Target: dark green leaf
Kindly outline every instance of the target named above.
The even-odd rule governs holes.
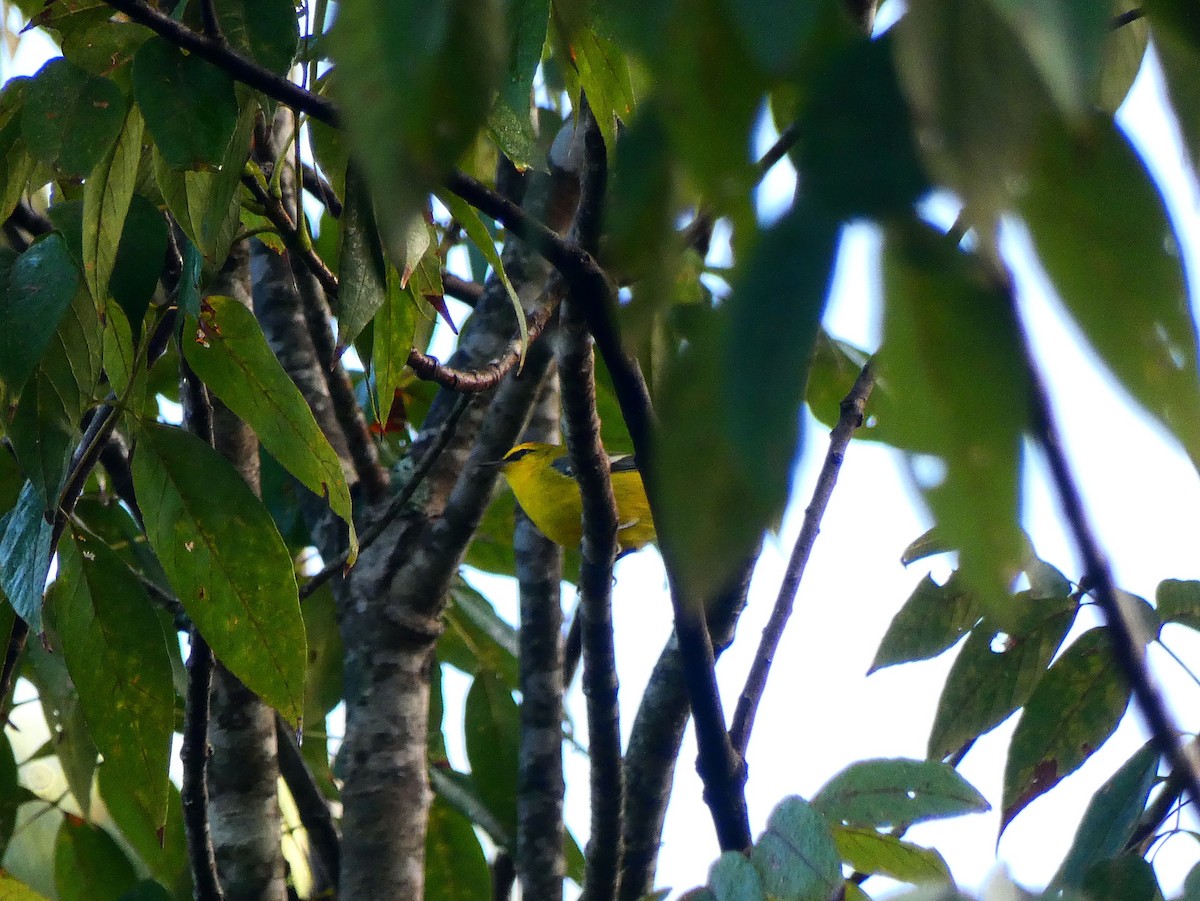
[[[507,5],[508,42],[507,71],[501,82],[497,105],[493,109],[489,124],[500,139],[501,148],[517,166],[531,166],[541,164],[531,156],[536,147],[536,136],[533,129],[530,114],[534,79],[546,38],[550,7],[550,0],[515,0]]]
[[[976,597],[960,585],[956,574],[944,585],[938,585],[929,575],[925,576],[893,619],[879,647],[869,673],[891,665],[932,658],[947,650],[978,622],[981,612]]]
[[[122,894],[119,901],[172,901],[172,894],[158,882],[150,879],[144,879],[138,881],[135,885]]]
[[[17,765],[10,740],[6,734],[0,741],[0,855],[6,850],[13,835],[18,809],[20,805],[29,799],[28,791],[21,786],[18,779]]]
[[[163,215],[150,201],[138,194],[133,194],[125,220],[112,274],[108,284],[108,291],[124,311],[135,337],[140,337],[142,322],[158,282],[168,241],[167,226]]]
[[[14,609],[29,625],[34,635],[42,629],[42,599],[51,560],[51,540],[52,526],[44,519],[45,499],[32,483],[26,481],[15,507],[0,518],[0,587]]]
[[[1076,322],[1118,380],[1144,407],[1175,433],[1195,463],[1200,466],[1200,378],[1197,374],[1196,335],[1175,234],[1158,191],[1133,148],[1112,122],[1098,119],[1087,133],[1076,138],[1063,134],[1045,142],[1020,207],[1042,261]]]
[[[1013,599],[1017,610],[1013,620],[1024,625],[1009,631],[1000,630],[987,619],[975,627],[960,651],[948,675],[940,697],[928,744],[928,756],[932,759],[942,759],[956,752],[966,743],[997,726],[1028,700],[1074,621],[1077,607],[1070,599],[1031,600],[1023,594]]]
[[[210,295],[200,321],[189,318],[185,327],[184,356],[203,381],[234,413],[253,427],[264,448],[309,490],[328,501],[331,508],[349,527],[350,556],[347,563],[352,564],[357,556],[357,538],[353,524],[350,493],[339,458],[320,429],[306,401],[271,349],[253,313],[234,298]]]
[[[1156,780],[1160,756],[1152,740],[1136,752],[1121,767],[1092,797],[1076,832],[1072,845],[1050,885],[1051,890],[1083,888],[1087,872],[1096,864],[1117,855],[1123,850],[1138,824]]]
[[[115,840],[101,828],[68,816],[60,827],[55,851],[55,879],[60,901],[119,901],[123,893],[133,887],[138,880],[133,866]]]
[[[1019,528],[1021,443],[1028,416],[1029,382],[1017,320],[1008,294],[973,260],[956,249],[950,239],[918,224],[889,230],[883,263],[886,300],[883,347],[879,356],[879,376],[890,386],[897,416],[893,425],[912,441],[908,446],[937,457],[945,469],[943,478],[928,478],[920,487],[937,520],[942,539],[960,550],[960,568],[965,586],[977,593],[985,611],[1000,616],[1009,586],[1023,565],[1026,542]]]
[[[61,44],[64,56],[71,62],[95,76],[109,75],[132,59],[136,51],[154,33],[144,26],[129,22],[116,22],[105,19],[82,29],[72,31],[64,36]]]
[[[913,884],[954,883],[943,857],[935,850],[904,841],[893,835],[879,833],[873,829],[838,827],[833,830],[833,837],[839,853],[846,863],[861,873],[885,875],[890,878]]]
[[[881,828],[987,811],[991,806],[952,766],[938,762],[901,759],[879,759],[855,762],[827,782],[813,799],[812,804],[832,822],[849,825]]]
[[[386,423],[397,391],[404,382],[407,363],[412,347],[416,324],[417,304],[410,287],[401,289],[394,271],[389,271],[389,282],[385,301],[373,320],[371,366],[374,385],[374,408],[376,421],[382,425]]]
[[[176,428],[148,425],[140,434],[133,466],[134,481],[146,521],[146,533],[182,604],[206,638],[220,662],[292,723],[302,717],[306,646],[292,560],[269,515],[233,467],[201,440]]]
[[[430,771],[431,785],[436,795],[483,832],[497,847],[511,847],[514,839],[479,796],[471,776],[453,770],[443,760],[443,765],[433,766]]]
[[[800,177],[812,202],[835,218],[852,219],[861,216],[883,217],[908,210],[931,187],[919,159],[907,102],[902,93],[892,61],[892,39],[887,35],[877,40],[861,39],[848,47],[817,74],[812,87],[812,95],[799,121],[804,138],[798,149]]]
[[[721,855],[709,870],[708,886],[716,901],[767,901],[767,896],[763,888],[761,876],[747,857],[737,851],[727,851]]]
[[[1081,888],[1088,901],[1162,901],[1163,897],[1153,868],[1149,862],[1135,853],[1129,853],[1113,858],[1099,861],[1091,866],[1084,878]]]
[[[469,821],[442,801],[435,797],[430,808],[426,839],[425,901],[491,901],[491,878],[486,859]]]
[[[22,130],[28,148],[36,158],[70,176],[85,176],[102,159],[120,132],[126,111],[126,103],[118,86],[106,78],[97,78],[60,56],[46,63],[27,86],[22,114]]]
[[[512,626],[499,617],[487,599],[463,582],[457,582],[451,589],[451,603],[445,613],[447,629],[442,640],[444,646],[457,645],[459,659],[446,661],[468,673],[489,672],[499,677],[510,690],[516,690],[518,679],[518,643],[516,633]]]
[[[166,823],[171,735],[175,724],[174,692],[164,635],[142,585],[115,552],[102,542],[79,534],[59,544],[60,577],[66,580],[67,589],[55,594],[55,623],[63,644],[63,656],[77,689],[81,707],[91,737],[104,758],[104,768],[111,768],[117,784],[147,811],[157,827]]]
[[[327,585],[307,598],[302,606],[308,649],[308,663],[305,684],[304,730],[301,751],[319,785],[327,797],[335,798],[339,795],[330,770],[328,735],[326,729],[327,714],[343,700],[343,672],[344,651],[336,616],[336,606],[332,594]]]
[[[186,849],[180,792],[173,784],[168,784],[168,801],[166,825],[161,831],[147,811],[136,803],[123,786],[116,781],[111,770],[101,766],[98,775],[99,790],[107,811],[120,830],[122,835],[154,878],[172,889],[176,898],[191,898],[191,878]]]
[[[1166,92],[1177,118],[1185,147],[1194,173],[1200,161],[1200,48],[1172,27],[1156,27],[1154,36],[1155,50],[1162,68]]]
[[[286,75],[296,55],[299,39],[297,11],[293,0],[219,0],[214,5],[220,27],[230,44],[269,70],[280,75]]]
[[[780,75],[795,71],[800,65],[807,38],[819,23],[822,3],[818,2],[795,3],[788,0],[769,0],[763,3],[752,0],[730,0],[731,15],[756,62],[767,74]]]
[[[830,898],[842,881],[841,862],[826,820],[817,809],[800,797],[793,796],[783,800],[771,813],[765,830],[753,847],[751,859],[760,876],[767,895],[780,901],[805,901]]]
[[[84,280],[95,303],[101,308],[107,300],[109,280],[114,270],[125,221],[132,198],[142,154],[143,121],[136,107],[129,111],[119,138],[88,178],[84,188],[82,227],[82,253]]]
[[[1200,581],[1184,581],[1169,579],[1161,582],[1156,589],[1156,607],[1159,618],[1165,623],[1175,622],[1200,631]]]
[[[215,168],[221,164],[237,125],[238,104],[231,77],[196,54],[186,55],[166,40],[156,36],[145,42],[135,55],[133,67],[133,88],[147,127],[159,151],[170,167],[177,170]]]
[[[484,671],[476,675],[465,701],[464,730],[467,753],[471,766],[471,777],[477,793],[510,836],[516,836],[517,818],[517,781],[520,734],[519,709],[508,688],[492,673]]]
[[[347,175],[345,203],[340,221],[342,240],[340,254],[338,324],[338,343],[340,347],[348,347],[373,318],[386,301],[387,267],[376,230],[371,200],[360,178],[352,172]],[[417,222],[421,235],[427,234],[423,222]]]
[[[1028,804],[1078,768],[1103,744],[1117,727],[1129,702],[1130,690],[1112,658],[1106,629],[1094,628],[1083,634],[1052,665],[1026,704],[1013,736],[1006,765],[1003,794],[1002,829]]]
[[[8,289],[0,299],[0,377],[12,392],[19,391],[42,357],[63,316],[74,298],[79,282],[78,272],[67,250],[66,242],[61,235],[51,234],[28,249],[13,264],[9,277]]]

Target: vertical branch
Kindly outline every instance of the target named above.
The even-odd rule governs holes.
[[[595,901],[616,898],[621,862],[621,817],[623,782],[616,667],[611,611],[612,568],[615,561],[618,518],[607,456],[602,445],[596,404],[592,342],[581,307],[573,296],[567,295],[560,309],[560,339],[558,355],[568,450],[582,496],[583,528],[580,581],[584,690],[589,731],[591,802],[591,834],[586,857],[584,897]],[[606,176],[604,146],[594,119],[585,105],[580,116],[585,147],[580,204],[574,229],[582,242],[597,242]]]
[[[563,815],[564,784],[562,746],[563,696],[564,691],[563,660],[560,636],[563,618],[561,605],[562,549],[543,536],[522,512],[518,511],[514,540],[516,571],[520,591],[519,682],[522,699],[517,807],[516,866],[523,897],[545,901],[561,901],[565,871]],[[550,443],[559,441],[558,384],[553,372],[548,375],[523,440]]]
[[[737,706],[730,732],[733,745],[741,756],[745,756],[758,705],[764,692],[771,665],[791,613],[796,595],[820,528],[820,524],[836,484],[846,449],[855,430],[862,424],[864,406],[874,384],[874,365],[868,362],[841,403],[839,419],[831,433],[830,444],[799,534],[788,564],[770,619],[764,628],[762,638]]]

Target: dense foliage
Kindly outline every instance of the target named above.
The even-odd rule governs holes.
[[[1160,189],[1113,117],[1152,46],[1193,162],[1200,158],[1200,17],[1189,0],[1147,0],[1144,8],[1082,0],[914,0],[877,34],[874,0],[341,0],[107,0],[15,0],[24,22],[51,37],[62,53],[0,90],[0,633],[5,639],[0,710],[37,702],[53,735],[41,748],[14,753],[12,733],[0,740],[0,897],[73,899],[498,898],[561,899],[567,877],[591,900],[648,896],[685,723],[694,721],[706,799],[723,853],[695,898],[806,901],[869,898],[874,874],[920,887],[920,898],[959,898],[942,855],[903,838],[910,824],[989,808],[955,768],[977,738],[1020,711],[999,799],[1003,827],[1095,753],[1134,703],[1154,735],[1096,794],[1045,898],[1161,899],[1150,854],[1200,779],[1145,665],[1145,649],[1169,622],[1200,629],[1200,583],[1163,580],[1152,603],[1117,590],[1085,517],[1019,312],[999,233],[1019,222],[1078,328],[1123,387],[1200,463],[1200,389],[1193,308]],[[749,833],[743,759],[770,664],[848,440],[882,441],[939,472],[918,485],[938,525],[905,551],[906,563],[953,550],[958,568],[945,585],[926,578],[898,611],[872,668],[933,658],[958,645],[928,742],[928,760],[853,760],[812,798],[782,797],[761,837]],[[618,525],[604,451],[635,454],[649,494],[677,621],[623,745],[609,605]],[[788,504],[805,403],[834,437],[773,621],[737,709],[724,708],[713,666],[732,638],[761,542]],[[583,494],[583,546],[559,550],[531,528],[489,467],[517,442],[563,438]],[[883,342],[874,356],[825,332],[821,322],[845,225],[867,220],[883,234]],[[1039,557],[1020,528],[1020,489],[1029,446],[1043,454],[1085,570],[1076,583]],[[586,843],[563,830],[563,694],[582,655],[593,812]],[[449,766],[440,686],[444,666],[472,676],[462,727],[471,772]],[[769,226],[755,216],[755,186],[785,154],[800,175],[791,207]],[[518,628],[461,578],[462,565],[516,579],[522,596]],[[449,359],[427,353],[438,320],[453,326],[447,296],[472,308]],[[962,209],[949,231],[923,218],[921,202],[939,189]],[[578,624],[564,642],[562,580],[579,586]],[[1095,603],[1107,620],[1064,644],[1082,605]],[[782,136],[762,160],[748,153],[765,120]],[[339,704],[347,711],[344,740],[331,748],[324,724]],[[59,766],[64,786],[34,784],[35,766]],[[177,733],[183,779],[170,778]],[[1183,897],[1200,898],[1198,868]]]

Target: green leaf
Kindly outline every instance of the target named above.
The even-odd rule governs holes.
[[[1200,48],[1173,27],[1161,27],[1157,21],[1154,36],[1155,50],[1162,68],[1166,93],[1178,121],[1185,148],[1194,173],[1200,160]]]
[[[219,24],[226,38],[232,46],[267,69],[279,75],[286,76],[296,55],[299,39],[297,11],[293,0],[219,0],[214,5]]]
[[[52,527],[44,517],[45,499],[31,482],[25,482],[15,507],[0,518],[0,587],[14,609],[29,625],[35,635],[42,630],[42,599],[51,560],[51,543]]]
[[[389,271],[388,288],[385,301],[373,320],[372,340],[373,346],[370,365],[374,384],[374,412],[376,421],[382,425],[386,423],[397,391],[405,382],[404,372],[412,347],[416,324],[416,300],[410,288],[400,288],[394,271]]]
[[[22,116],[22,130],[27,147],[34,157],[69,176],[84,176],[99,163],[119,134],[125,118],[126,104],[118,85],[107,79],[94,77],[60,56],[46,63],[26,87]]]
[[[150,879],[141,879],[134,886],[122,894],[120,901],[174,901],[171,893],[158,882]]]
[[[235,469],[201,439],[175,428],[148,424],[140,434],[132,472],[146,523],[146,533],[183,606],[224,665],[247,686],[292,723],[302,716],[306,645],[291,557],[261,501],[252,493]]]
[[[518,640],[516,630],[496,613],[491,602],[460,579],[450,589],[450,603],[445,612],[447,629],[442,642],[448,647],[451,642],[459,644],[462,652],[459,659],[446,661],[468,673],[489,672],[499,677],[510,690],[518,689]],[[439,653],[444,649],[439,644]]]
[[[615,43],[591,23],[565,23],[560,3],[552,6],[550,38],[554,45],[556,58],[566,78],[573,109],[579,110],[581,94],[585,94],[609,153],[615,150],[619,121],[628,121],[634,110],[635,102],[628,64],[624,55]]]
[[[159,882],[172,888],[176,898],[191,898],[191,876],[187,857],[180,791],[172,784],[168,782],[168,803],[166,825],[161,830],[152,817],[129,795],[107,767],[101,766],[98,775],[99,790],[107,811],[140,861]]]
[[[813,799],[812,804],[832,822],[848,825],[880,828],[987,811],[991,806],[953,767],[939,762],[902,759],[878,759],[855,762],[830,779]]]
[[[1100,110],[1109,114],[1114,114],[1126,98],[1140,70],[1147,49],[1150,31],[1147,19],[1143,18],[1108,31],[1101,59],[1100,76],[1097,84],[1093,87],[1091,99]],[[1160,35],[1156,34],[1156,46],[1161,62],[1162,56]],[[1115,6],[1123,12],[1126,5],[1118,1]]]
[[[350,170],[347,174],[345,204],[340,222],[341,236],[338,308],[338,345],[342,348],[349,347],[385,303],[387,296],[387,267],[376,229],[372,203],[366,187],[354,172]],[[421,235],[427,235],[424,221],[418,223]]]
[[[7,901],[50,901],[45,896],[37,892],[13,876],[0,871],[0,897]]]
[[[741,853],[734,851],[725,851],[709,870],[708,886],[717,901],[767,901],[767,896],[762,885],[762,880],[751,861]]]
[[[28,187],[28,181],[34,167],[34,161],[28,150],[23,134],[20,114],[26,86],[32,81],[28,77],[10,78],[0,91],[0,215],[7,219]]]
[[[912,884],[954,883],[943,857],[935,850],[904,841],[896,836],[879,833],[873,829],[837,827],[832,832],[839,853],[845,862],[859,872],[880,875]]]
[[[159,152],[170,167],[177,170],[215,168],[221,165],[237,124],[238,105],[232,77],[195,54],[185,54],[163,38],[156,36],[146,41],[135,55],[133,66],[133,90],[151,135]]]
[[[19,783],[17,764],[9,737],[5,735],[0,741],[0,856],[6,850],[13,835],[19,806],[30,798],[27,791]]]
[[[1093,865],[1120,854],[1138,825],[1151,791],[1156,782],[1160,755],[1152,740],[1134,753],[1092,797],[1077,830],[1071,846],[1049,887],[1051,891],[1082,888],[1087,873]]]
[[[803,64],[802,54],[808,39],[820,23],[824,4],[820,2],[796,3],[785,0],[732,0],[729,4],[732,18],[759,67],[768,74],[785,75],[795,71]]]
[[[121,559],[103,543],[78,534],[59,545],[60,574],[69,588],[55,595],[55,623],[62,640],[64,659],[79,693],[80,705],[94,743],[119,784],[138,804],[143,805],[158,827],[165,824],[167,814],[168,770],[175,719],[174,692],[164,635],[143,587]]]
[[[508,46],[506,75],[501,81],[496,103],[489,117],[489,126],[500,148],[511,161],[520,168],[543,165],[537,158],[537,138],[531,119],[531,106],[534,79],[546,39],[550,8],[550,0],[515,0],[507,4]]]
[[[1027,423],[1030,386],[1018,325],[1009,295],[973,259],[957,250],[950,239],[919,224],[888,230],[883,263],[886,303],[883,347],[879,355],[879,378],[891,388],[896,418],[893,424],[909,442],[907,446],[939,457],[945,468],[943,480],[930,479],[920,486],[936,518],[943,540],[960,551],[960,569],[965,586],[977,593],[986,612],[1002,616],[1009,585],[1022,568],[1026,543],[1019,526],[1022,432]]]
[[[893,619],[880,645],[868,674],[888,666],[935,657],[952,646],[978,622],[981,612],[976,597],[961,585],[955,572],[945,585],[938,585],[929,574],[925,576]]]
[[[728,375],[722,378],[726,428],[739,465],[755,473],[751,483],[763,505],[780,516],[786,503],[800,437],[799,408],[803,400],[808,366],[827,299],[836,256],[839,225],[810,207],[798,205],[759,239],[725,306],[729,318],[724,329],[723,366]],[[743,365],[747,359],[755,359],[755,366]]]
[[[996,727],[1028,700],[1065,637],[1075,618],[1077,606],[1067,597],[1056,600],[1031,600],[1023,593],[1013,600],[1019,609],[1013,619],[1024,625],[1007,632],[986,619],[974,628],[955,660],[942,690],[928,744],[928,756],[932,759],[942,759],[956,752],[966,743]]]
[[[425,901],[491,901],[491,882],[490,871],[482,849],[469,821],[436,796],[430,807],[426,838],[426,868]]]
[[[1149,862],[1135,853],[1128,853],[1113,858],[1099,861],[1090,868],[1084,878],[1081,888],[1088,901],[1160,901],[1163,897],[1153,868]]]
[[[490,672],[482,671],[475,678],[465,701],[464,728],[467,755],[471,765],[471,777],[477,793],[511,837],[517,835],[517,783],[520,734],[519,707],[513,699],[509,688]]]
[[[521,359],[522,365],[528,345],[528,333],[525,313],[519,297],[506,272],[500,255],[497,251],[492,236],[473,207],[449,192],[441,191],[437,196],[460,225],[501,281],[512,303],[520,337]]]
[[[168,233],[164,216],[151,202],[139,194],[133,194],[125,220],[112,274],[108,284],[108,292],[122,309],[136,337],[140,337],[144,317],[157,285],[167,247]]]
[[[514,840],[512,835],[508,832],[479,796],[472,778],[468,775],[451,769],[443,759],[440,764],[432,766],[430,770],[430,782],[435,794],[480,830],[498,847],[511,848]],[[431,741],[430,748],[431,755],[436,749],[436,743]]]
[[[1002,831],[1024,807],[1082,765],[1113,733],[1124,714],[1130,698],[1130,690],[1112,658],[1107,631],[1102,628],[1094,628],[1080,636],[1055,662],[1041,680],[1027,703],[1012,738],[1005,772],[1001,826]]]
[[[473,141],[486,118],[504,65],[504,10],[498,0],[401,0],[382,6],[370,0],[347,0],[339,4],[337,20],[329,40],[338,71],[335,87],[349,142],[375,197],[386,245],[398,257],[410,219],[424,207],[427,192],[441,182]]]
[[[20,255],[12,267],[6,292],[0,298],[0,376],[11,392],[19,391],[44,354],[59,324],[76,293],[79,281],[78,272],[68,252],[64,238],[58,234],[50,234]]]
[[[357,538],[353,523],[350,493],[339,458],[322,432],[304,398],[269,347],[253,313],[233,298],[212,295],[199,323],[189,317],[185,329],[184,354],[191,367],[230,410],[253,427],[264,448],[311,492],[327,499],[334,512],[345,521],[349,529],[350,565],[357,556]]]
[[[132,198],[142,154],[143,122],[136,106],[129,111],[119,138],[85,182],[83,204],[82,249],[84,280],[96,304],[101,307],[107,300],[109,281],[114,269],[125,220]]]
[[[55,879],[60,901],[119,901],[123,893],[134,886],[137,880],[134,867],[115,840],[101,828],[68,816],[64,820],[58,834],[55,853]]]
[[[97,77],[109,75],[132,59],[137,49],[154,34],[149,28],[135,23],[110,21],[106,19],[92,24],[85,28],[64,33],[61,43],[63,54],[69,61]]]
[[[1097,120],[1084,136],[1046,141],[1020,207],[1042,261],[1071,314],[1107,366],[1132,396],[1177,436],[1195,464],[1200,466],[1200,378],[1197,374],[1196,334],[1175,234],[1158,191],[1133,148],[1111,121]]]
[[[832,59],[813,79],[810,98],[800,117],[800,133],[805,136],[797,151],[799,173],[811,201],[833,217],[847,220],[862,216],[882,217],[907,211],[931,187],[918,156],[910,113],[892,62],[892,38],[886,34],[878,40],[860,39]]]
[[[331,774],[326,718],[330,711],[340,703],[344,694],[343,668],[344,650],[336,618],[336,607],[331,590],[326,585],[303,601],[302,610],[308,644],[308,662],[305,684],[305,705],[302,753],[325,796],[335,800],[339,795]]]
[[[800,797],[794,796],[782,800],[771,813],[765,830],[752,849],[751,860],[762,879],[762,886],[768,896],[779,901],[814,901],[832,897],[842,881],[840,858],[825,820],[817,809]]]
[[[1156,607],[1158,615],[1164,623],[1176,622],[1194,629],[1200,630],[1200,581],[1185,581],[1169,579],[1161,581],[1156,590]]]

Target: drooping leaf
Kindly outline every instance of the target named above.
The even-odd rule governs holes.
[[[1130,689],[1113,661],[1106,629],[1094,628],[1080,636],[1049,669],[1026,704],[1013,736],[1005,771],[1001,828],[1006,827],[1024,807],[1082,765],[1112,734],[1123,716],[1130,697]]]
[[[507,5],[508,45],[506,73],[501,82],[496,104],[489,118],[489,126],[498,139],[501,150],[519,167],[536,166],[536,138],[530,116],[534,78],[542,55],[550,12],[550,0],[518,0]]]
[[[371,366],[374,385],[374,409],[376,421],[382,426],[386,423],[397,391],[404,383],[404,372],[412,346],[416,323],[416,300],[409,288],[400,288],[394,271],[389,271],[386,299],[373,320]]]
[[[123,836],[152,875],[159,881],[172,889],[176,898],[191,898],[191,876],[187,857],[180,792],[173,784],[168,784],[168,801],[166,825],[161,832],[151,816],[125,791],[124,786],[115,780],[112,770],[101,766],[98,775],[99,789],[107,810]]]
[[[51,561],[51,545],[52,525],[45,520],[45,498],[28,480],[23,487],[15,507],[0,517],[0,587],[11,605],[35,634],[42,630],[42,599]]]
[[[456,657],[447,656],[445,661],[468,673],[489,672],[499,677],[510,691],[518,688],[518,639],[514,628],[499,616],[487,599],[464,582],[459,581],[451,587],[450,596],[451,602],[445,613],[447,628],[439,645],[439,654],[450,651]]]
[[[0,298],[0,377],[12,392],[19,391],[42,357],[63,316],[75,295],[79,281],[78,271],[71,259],[64,238],[58,234],[51,234],[19,255],[10,272],[7,289]]]
[[[935,657],[950,647],[978,622],[981,611],[976,597],[953,577],[943,585],[939,585],[927,574],[893,619],[881,643],[868,673],[874,672],[887,666]]]
[[[616,145],[618,122],[628,120],[633,113],[635,102],[628,63],[617,45],[597,27],[595,22],[569,21],[572,16],[563,16],[563,4],[552,4],[549,34],[565,78],[574,109],[579,109],[581,95],[585,95],[607,147],[611,153]]]
[[[136,884],[137,876],[132,864],[115,840],[101,828],[68,815],[62,822],[56,843],[55,860],[55,880],[60,901],[120,901],[124,893]]]
[[[252,426],[265,449],[314,494],[326,498],[333,510],[349,526],[350,564],[357,557],[357,538],[353,523],[350,493],[339,458],[318,426],[309,406],[268,345],[253,313],[232,297],[210,296],[200,321],[189,318],[185,327],[184,356],[203,381],[233,412]]]
[[[1176,236],[1169,221],[1162,198],[1132,146],[1110,121],[1098,120],[1078,139],[1064,134],[1045,142],[1020,207],[1040,256],[1068,310],[1111,371],[1134,398],[1175,434],[1196,464],[1200,466],[1200,377],[1197,373],[1197,341]]]
[[[453,770],[447,765],[440,765],[430,769],[430,783],[436,795],[480,830],[498,847],[512,847],[513,837],[480,797],[470,775]],[[436,743],[430,745],[433,751]]]
[[[324,794],[331,799],[338,798],[338,789],[333,780],[330,768],[328,735],[326,729],[326,717],[344,696],[343,668],[344,650],[337,622],[335,601],[331,592],[326,586],[305,599],[302,608],[308,647],[303,741],[301,751]]]
[[[142,153],[143,124],[139,110],[135,107],[128,112],[119,138],[88,178],[84,189],[82,235],[82,251],[84,280],[93,299],[99,307],[107,301],[109,281],[115,266],[126,216],[132,199]]]
[[[765,830],[752,849],[751,860],[760,877],[767,896],[785,901],[804,901],[808,899],[831,898],[842,880],[840,857],[825,819],[817,809],[800,797],[792,796],[781,801],[771,813]]]
[[[722,854],[709,870],[708,887],[716,901],[767,901],[767,896],[762,884],[762,879],[755,867],[747,857],[737,851],[727,851]]]
[[[157,285],[168,240],[168,230],[163,214],[148,200],[139,194],[133,194],[116,254],[114,269],[108,283],[108,292],[124,312],[136,338],[140,338],[143,320]]]
[[[302,716],[305,663],[305,637],[291,558],[268,513],[231,465],[201,440],[176,428],[148,424],[139,435],[132,473],[146,523],[146,533],[178,597],[220,661],[247,686],[293,723]]]
[[[238,105],[232,77],[195,54],[185,54],[165,39],[157,36],[146,41],[136,53],[133,65],[133,89],[147,126],[159,152],[170,167],[177,170],[215,168],[221,164],[237,125]]]
[[[833,837],[839,853],[845,862],[861,873],[877,874],[911,884],[954,883],[942,855],[935,850],[904,841],[896,836],[878,832],[873,829],[842,827],[833,829]]]
[[[490,871],[482,849],[469,821],[446,803],[435,797],[430,807],[426,838],[426,864],[425,901],[488,901],[491,897],[491,884]]]
[[[5,735],[0,741],[0,854],[6,850],[13,835],[19,806],[30,798],[28,790],[21,786],[18,777],[17,765],[10,739]]]
[[[517,782],[520,736],[519,710],[509,688],[490,672],[481,671],[475,678],[465,700],[464,731],[468,758],[471,764],[472,778],[476,791],[510,836],[515,836],[517,828]]]
[[[0,214],[6,218],[11,214],[22,194],[27,190],[29,177],[34,167],[34,162],[23,136],[21,111],[25,89],[32,79],[25,77],[10,78],[0,90]]]
[[[70,176],[84,176],[99,163],[119,134],[125,118],[126,104],[120,89],[111,80],[96,77],[60,56],[46,63],[26,86],[22,115],[22,130],[27,147],[34,157]]]
[[[1130,757],[1121,767],[1092,797],[1077,830],[1071,846],[1049,887],[1051,891],[1082,888],[1089,870],[1097,863],[1116,856],[1124,849],[1139,821],[1156,780],[1160,755],[1153,742],[1149,742]]]
[[[280,75],[286,75],[296,55],[299,41],[299,32],[296,5],[290,0],[218,0],[214,5],[221,30],[231,45],[269,70]]]
[[[876,759],[853,763],[829,780],[813,799],[812,804],[832,822],[855,826],[880,828],[987,811],[991,806],[953,767],[939,762],[902,759]]]
[[[349,347],[384,304],[386,298],[387,268],[374,219],[373,205],[362,179],[352,171],[347,174],[345,203],[340,221],[342,240],[339,257],[338,347]],[[421,233],[425,234],[423,221],[420,225]]]
[[[1029,380],[1015,312],[1006,290],[947,238],[924,226],[914,224],[888,230],[883,263],[886,300],[883,347],[879,356],[879,375],[889,385],[897,419],[891,424],[903,432],[909,447],[934,456],[934,464],[944,467],[944,476],[919,485],[935,516],[944,541],[959,549],[963,586],[975,591],[987,613],[1002,617],[1009,586],[1024,564],[1025,539],[1019,528],[1021,440],[1028,417]]]
[[[940,697],[928,744],[928,757],[940,760],[957,751],[967,742],[999,725],[1028,700],[1074,621],[1077,606],[1065,596],[1059,600],[1033,600],[1019,594],[1014,601],[1021,608],[1012,619],[1021,625],[1006,631],[986,619],[975,627],[960,651],[948,675]]]
[[[69,587],[55,595],[55,623],[63,644],[63,656],[79,694],[80,704],[90,734],[115,780],[161,826],[166,823],[171,736],[175,722],[174,692],[164,635],[143,587],[123,561],[105,544],[77,533],[59,544],[60,573]]]

